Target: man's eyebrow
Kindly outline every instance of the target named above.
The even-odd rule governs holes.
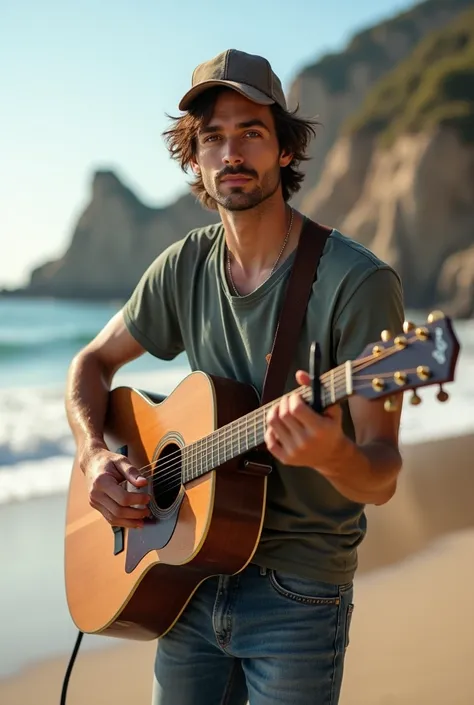
[[[255,118],[247,121],[241,122],[236,125],[237,129],[247,129],[253,127],[259,127],[264,128],[269,133],[269,128],[261,119]],[[222,127],[219,125],[207,125],[200,130],[200,134],[208,134],[215,133],[222,130]]]

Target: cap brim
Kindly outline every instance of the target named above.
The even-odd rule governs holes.
[[[179,104],[179,109],[183,111],[187,110],[195,98],[207,90],[216,86],[225,86],[238,92],[250,100],[258,104],[265,105],[270,105],[276,102],[259,90],[249,85],[232,81],[215,79],[202,82],[191,89],[184,95]]]

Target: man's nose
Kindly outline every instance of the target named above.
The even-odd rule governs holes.
[[[243,163],[243,157],[240,151],[239,140],[230,139],[226,141],[225,146],[224,152],[222,158],[223,164],[231,166],[237,166]]]

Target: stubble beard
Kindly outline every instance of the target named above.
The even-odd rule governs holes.
[[[280,166],[277,173],[272,172],[265,174],[261,185],[257,186],[251,191],[246,191],[245,188],[238,186],[232,188],[231,192],[225,194],[219,191],[219,185],[213,182],[211,189],[205,182],[204,185],[209,196],[220,206],[225,210],[232,212],[244,211],[252,209],[258,206],[276,193],[280,185]]]

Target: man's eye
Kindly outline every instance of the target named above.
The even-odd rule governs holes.
[[[204,143],[210,142],[211,141],[215,141],[220,138],[219,135],[209,135],[204,139]]]
[[[254,131],[248,131],[246,134],[246,136],[259,137],[260,137],[260,134],[258,132]]]

